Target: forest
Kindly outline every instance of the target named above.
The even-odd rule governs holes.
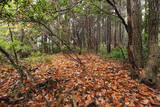
[[[0,107],[160,107],[160,34],[160,0],[0,0]]]

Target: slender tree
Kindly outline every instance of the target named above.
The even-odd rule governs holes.
[[[108,16],[107,21],[107,52],[110,53],[111,51],[111,20]]]

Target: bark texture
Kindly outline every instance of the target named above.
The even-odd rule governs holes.
[[[127,0],[127,6],[128,22],[128,54],[129,62],[131,63],[133,68],[140,68],[143,66],[142,57],[143,59],[142,54],[142,41],[141,32],[142,34],[141,25],[142,20],[141,15],[140,0]]]
[[[135,62],[137,67],[140,68],[143,66],[143,60],[142,62],[143,57],[142,52],[142,35],[141,37],[142,31],[142,23],[141,25],[142,21],[141,9],[141,5],[140,0],[132,0],[132,12],[133,18],[132,16],[133,23],[132,21],[133,36],[133,54]]]
[[[141,82],[146,84],[146,85],[159,87],[158,84],[159,86],[157,79],[158,68],[160,64],[160,58],[158,42],[158,35],[159,19],[159,15],[160,1],[158,0],[148,0],[149,10],[148,28],[149,38],[149,57],[145,68],[142,73],[141,78]]]

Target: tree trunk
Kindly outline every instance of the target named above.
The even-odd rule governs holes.
[[[128,48],[127,46],[128,54],[128,59],[134,69],[136,66],[135,61],[133,55],[133,50],[132,41],[133,35],[132,22],[133,22],[132,19],[131,3],[131,0],[127,0],[127,16],[128,20],[127,18],[128,22],[128,28],[127,26],[128,34]]]
[[[133,23],[133,21],[137,21],[138,20],[139,21],[138,18],[139,18],[139,14],[135,14],[137,10],[138,11],[138,13],[141,12],[141,10],[139,10],[139,8],[138,8],[141,5],[136,3],[140,3],[139,0],[133,1],[134,3],[132,4],[131,0],[127,0],[127,18],[128,18],[128,24],[126,24],[125,19],[121,15],[118,9],[117,6],[116,6],[117,4],[116,4],[115,0],[113,0],[111,1],[111,0],[106,0],[113,8],[115,10],[115,12],[120,20],[120,19],[124,26],[125,26],[125,28],[128,34],[128,46],[127,46],[127,49],[128,49],[128,59],[134,69],[136,68],[139,68],[139,65],[138,65],[139,63],[138,61],[141,61],[142,60],[141,57],[139,57],[139,56],[142,56],[140,55],[141,54],[140,51],[137,51],[137,48],[139,50],[139,47],[142,47],[140,46],[141,43],[139,43],[140,41],[139,40],[141,40],[141,39],[139,39],[139,38],[142,38],[140,37],[141,35],[136,35],[136,37],[133,38],[133,36],[135,36],[133,33],[133,32],[135,32],[135,31],[133,31],[134,29],[133,28],[134,26],[133,25],[134,23],[138,24],[139,23],[140,24],[140,22],[135,22]],[[133,40],[137,39],[136,37],[138,37],[138,42],[133,42]],[[135,8],[132,8],[133,4],[136,4],[136,5],[133,6],[137,6],[138,5],[138,7]],[[138,15],[138,17],[135,17],[136,16]],[[140,27],[141,25],[139,25]],[[139,34],[138,32],[137,34]],[[139,60],[138,58],[140,58]],[[137,58],[138,60],[136,60]],[[133,17],[134,16],[134,18]],[[137,56],[138,55],[138,57]],[[132,10],[133,9],[133,10]],[[136,19],[137,18],[137,19]],[[135,19],[136,19],[136,20]],[[138,26],[138,25],[137,25]],[[137,41],[137,40],[136,40]]]
[[[149,38],[149,56],[146,66],[142,72],[141,77],[141,82],[152,87],[157,86],[159,87],[160,85],[158,83],[157,78],[158,68],[160,65],[160,59],[158,43],[158,35],[159,19],[159,15],[160,1],[158,0],[148,0],[149,10],[148,28]]]
[[[135,1],[129,0],[127,0],[127,6],[128,22],[128,57],[129,61],[132,65],[133,69],[142,67],[143,63],[142,65],[142,47],[141,30],[141,16],[140,1],[138,0],[133,0]]]
[[[110,53],[111,51],[111,20],[108,16],[107,21],[107,53]]]
[[[98,16],[97,19],[97,28],[96,26],[97,30],[97,49],[98,51],[101,40],[100,38],[101,34],[100,31],[101,33],[101,26],[100,22],[101,16]]]
[[[11,64],[17,71],[19,75],[19,78],[23,84],[23,82],[24,73],[20,66],[18,66],[8,53],[0,46],[0,52],[9,60]]]
[[[117,20],[115,20],[114,29],[114,48],[117,48],[117,27],[118,23],[117,25]]]
[[[140,0],[132,0],[133,4],[132,2],[133,6],[132,7],[133,21],[132,25],[133,33],[134,37],[133,35],[133,53],[136,66],[139,68],[143,67],[143,63],[142,61],[143,57],[142,52],[142,35],[141,37],[142,31],[142,23],[141,25],[142,20],[141,9],[141,5]]]
[[[93,49],[92,41],[91,28],[91,22],[92,24],[91,20],[92,22],[91,17],[86,17],[87,19],[86,18],[87,22],[86,25],[87,23],[86,27],[86,31],[87,35],[86,33],[87,41],[87,48],[89,49]]]
[[[17,52],[14,45],[12,47],[15,58],[17,65],[18,63],[18,57]],[[8,26],[9,30],[12,43],[14,42],[13,34],[9,25],[8,23]]]

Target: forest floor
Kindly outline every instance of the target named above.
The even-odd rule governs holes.
[[[25,86],[15,84],[18,79],[18,74],[12,69],[8,70],[8,67],[0,66],[0,107],[6,107],[10,105],[14,105],[14,107],[18,106],[33,107],[160,107],[160,91],[158,90],[152,89],[131,79],[129,76],[130,67],[126,64],[122,64],[120,61],[110,60],[104,60],[98,56],[94,54],[83,54],[78,56],[83,64],[82,66],[71,58],[73,57],[67,57],[62,54],[58,54],[52,55],[50,61],[42,63],[32,63],[29,69],[35,69],[30,73],[34,76],[34,81],[24,81],[26,82]]]

